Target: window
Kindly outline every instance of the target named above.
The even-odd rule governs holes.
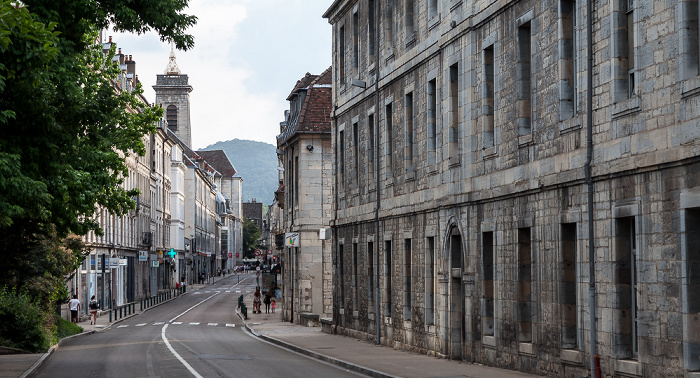
[[[559,11],[561,38],[559,42],[560,56],[560,83],[559,81],[560,106],[559,113],[561,121],[572,118],[577,111],[577,73],[576,18],[576,0],[560,0],[559,7]]]
[[[628,86],[628,98],[634,97],[635,92],[635,78],[634,74],[635,68],[635,58],[634,54],[635,42],[634,9],[634,0],[626,0],[627,9],[626,7],[627,50],[626,55],[627,60]]]
[[[618,293],[616,306],[617,312],[617,331],[613,338],[615,342],[613,349],[616,358],[635,358],[638,352],[637,345],[637,284],[636,257],[637,256],[635,217],[623,217],[615,219],[615,281]]]
[[[353,49],[353,67],[358,69],[359,65],[359,17],[357,12],[354,12],[352,17]]]
[[[449,118],[450,122],[449,127],[449,142],[448,146],[449,160],[450,164],[454,164],[459,162],[458,144],[459,134],[459,125],[460,121],[459,108],[459,67],[457,62],[449,67],[449,99],[450,111]]]
[[[634,53],[636,34],[634,18],[634,0],[614,0],[617,2],[611,18],[613,31],[611,41],[612,73],[612,98],[614,103],[624,102],[628,99],[635,97],[635,58]]]
[[[438,0],[428,0],[428,18],[431,19],[437,16],[438,14]]]
[[[386,117],[386,163],[387,177],[393,177],[393,112],[392,103],[387,104],[385,109]]]
[[[299,159],[296,155],[294,159],[295,161],[294,167],[296,168],[294,171],[294,203],[299,203]]]
[[[374,167],[375,133],[374,114],[370,114],[368,117],[368,139],[367,156],[369,164],[368,163],[369,174],[368,179],[373,176],[375,172]]]
[[[344,131],[340,131],[339,134],[338,148],[339,150],[339,157],[338,168],[340,175],[341,180],[339,181],[344,184],[345,179],[344,175],[345,155],[345,138]]]
[[[168,126],[171,130],[176,131],[178,128],[178,110],[176,106],[174,105],[170,105],[167,107],[166,114],[166,121],[167,119]]]
[[[532,90],[531,77],[531,25],[529,21],[518,27],[517,56],[517,77],[518,97],[516,105],[516,120],[518,136],[528,135],[531,134],[531,94]]]
[[[494,139],[494,104],[495,106],[494,91],[495,87],[494,84],[495,68],[494,63],[494,49],[493,45],[483,48],[483,71],[482,98],[483,139],[483,148],[493,147],[495,142]]]
[[[427,142],[428,164],[432,165],[436,163],[436,157],[437,141],[436,132],[437,126],[436,122],[437,108],[437,92],[436,79],[428,81],[427,92]]]
[[[560,247],[561,257],[560,297],[562,333],[561,339],[562,343],[562,348],[571,349],[578,347],[577,322],[577,305],[578,301],[577,286],[577,263],[576,242],[577,236],[576,223],[561,224],[561,243]]]
[[[392,317],[392,285],[393,271],[392,246],[392,241],[385,241],[385,290],[386,294],[385,311],[385,317]]]
[[[376,29],[376,23],[375,19],[376,17],[375,0],[369,0],[368,3],[368,51],[369,55],[373,58],[375,53]]]
[[[493,232],[484,232],[482,240],[482,256],[483,278],[483,300],[482,319],[483,325],[482,329],[485,336],[494,336],[494,314],[495,268],[493,241]]]
[[[339,288],[338,286],[339,294],[339,305],[340,309],[344,309],[344,297],[345,299],[344,284],[345,279],[344,272],[344,261],[343,250],[344,244],[339,244],[338,249],[338,259],[339,281]]]
[[[405,37],[407,45],[414,41],[415,41],[415,7],[414,0],[405,0],[405,21],[406,37]]]
[[[368,269],[367,273],[368,277],[368,300],[373,302],[374,294],[374,249],[373,242],[368,242],[367,249],[367,257]]]
[[[427,246],[425,267],[425,323],[429,325],[434,325],[435,295],[435,241],[434,237],[428,237],[426,242]]]
[[[355,173],[355,183],[359,186],[360,169],[359,160],[359,128],[358,123],[353,123],[353,161]]]
[[[404,303],[403,310],[404,320],[411,320],[412,298],[412,260],[412,248],[411,239],[404,239],[404,285],[403,289],[404,299]]]
[[[339,58],[339,71],[340,84],[345,84],[345,30],[344,26],[340,26],[339,31],[339,48],[338,52]]]
[[[683,275],[687,280],[683,287],[684,294],[683,299],[685,303],[683,311],[684,323],[683,352],[686,368],[690,371],[700,371],[700,354],[694,351],[700,350],[700,333],[691,331],[698,322],[697,317],[700,312],[700,208],[691,208],[685,210],[684,248],[683,265],[684,270]]]
[[[532,342],[532,319],[531,315],[532,309],[532,277],[531,254],[531,231],[529,227],[527,228],[518,228],[518,264],[519,268],[518,273],[518,284],[519,288],[518,295],[518,341],[526,343]]]
[[[700,76],[700,41],[699,30],[700,8],[697,0],[687,0],[677,2],[680,8],[681,22],[679,29],[680,38],[680,45],[681,79],[686,80]]]
[[[396,0],[387,0],[386,5],[385,15],[386,29],[385,43],[387,44],[390,51],[393,49],[394,43],[394,31],[395,27],[394,22],[394,8],[395,8],[394,4]]]
[[[405,99],[405,158],[404,156],[406,174],[414,171],[414,142],[413,144],[414,136],[414,117],[413,94],[412,92],[406,94]]]
[[[352,248],[353,246],[352,264],[353,262],[352,271],[352,278],[353,300],[353,311],[359,311],[358,301],[359,303],[358,286],[359,286],[358,281],[358,244],[353,242]]]

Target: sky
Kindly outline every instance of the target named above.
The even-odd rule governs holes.
[[[239,139],[259,141],[276,145],[276,137],[280,132],[279,125],[289,104],[286,99],[296,83],[307,73],[319,74],[331,66],[331,26],[322,16],[331,4],[332,0],[190,0],[187,13],[198,17],[197,25],[187,31],[195,37],[195,47],[188,51],[175,50],[176,60],[182,74],[187,74],[193,90],[190,94],[192,137],[193,149],[200,149],[220,141]],[[163,74],[168,63],[171,45],[161,41],[155,32],[139,35],[117,33],[109,30],[104,38],[111,35],[123,54],[131,55],[136,64],[136,71],[149,103],[154,103],[155,93],[152,88],[155,83],[157,74]]]

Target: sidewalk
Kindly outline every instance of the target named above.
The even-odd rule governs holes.
[[[169,300],[156,304],[139,311],[139,304],[136,305],[135,312],[130,315],[121,318],[117,320],[109,321],[109,314],[105,311],[101,311],[97,319],[96,324],[91,325],[89,315],[82,314],[78,325],[83,328],[83,332],[60,340],[58,344],[50,348],[47,353],[31,354],[12,354],[0,355],[0,378],[8,378],[27,377],[60,345],[62,341],[78,336],[91,333],[98,332],[114,324],[142,313],[169,301]],[[205,284],[195,284],[187,286],[187,293],[209,286]]]
[[[355,372],[374,377],[470,377],[479,378],[496,377],[501,378],[534,377],[525,373],[475,364],[466,363],[432,357],[422,354],[402,351],[340,335],[333,335],[321,332],[321,327],[306,327],[282,321],[280,313],[271,314],[253,314],[252,294],[243,299],[248,309],[248,320],[243,320],[241,313],[237,311],[249,331],[261,339]],[[264,304],[260,307],[264,312]]]

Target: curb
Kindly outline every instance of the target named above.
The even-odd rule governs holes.
[[[255,336],[263,340],[281,347],[310,357],[345,369],[371,377],[378,378],[399,378],[396,376],[362,366],[346,361],[325,355],[282,341],[281,340],[258,333],[252,329],[243,317],[238,308],[235,311],[243,323],[245,324],[245,328]]]
[[[74,338],[103,331],[110,328],[115,324],[139,315],[151,309],[176,299],[183,295],[189,294],[188,293],[184,293],[176,298],[172,298],[154,305],[143,310],[139,313],[126,316],[111,323],[98,330],[90,330],[62,338],[37,360],[32,366],[19,376],[19,378],[25,378],[31,375],[37,368],[41,366],[46,359],[56,350],[57,350],[63,341]]]

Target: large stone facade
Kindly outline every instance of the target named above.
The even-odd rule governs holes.
[[[595,278],[596,353],[600,355],[603,376],[659,376],[698,377],[700,369],[700,238],[700,91],[697,2],[593,1],[593,50],[592,153],[593,213],[589,212],[585,165],[587,157],[586,3],[567,0],[550,2],[433,0],[379,1],[380,12],[372,11],[376,0],[335,0],[324,15],[333,26],[334,147],[337,200],[335,204],[333,326],[338,332],[408,350],[551,376],[581,377],[590,369],[589,242],[593,243]],[[369,25],[377,16],[381,26]]]

